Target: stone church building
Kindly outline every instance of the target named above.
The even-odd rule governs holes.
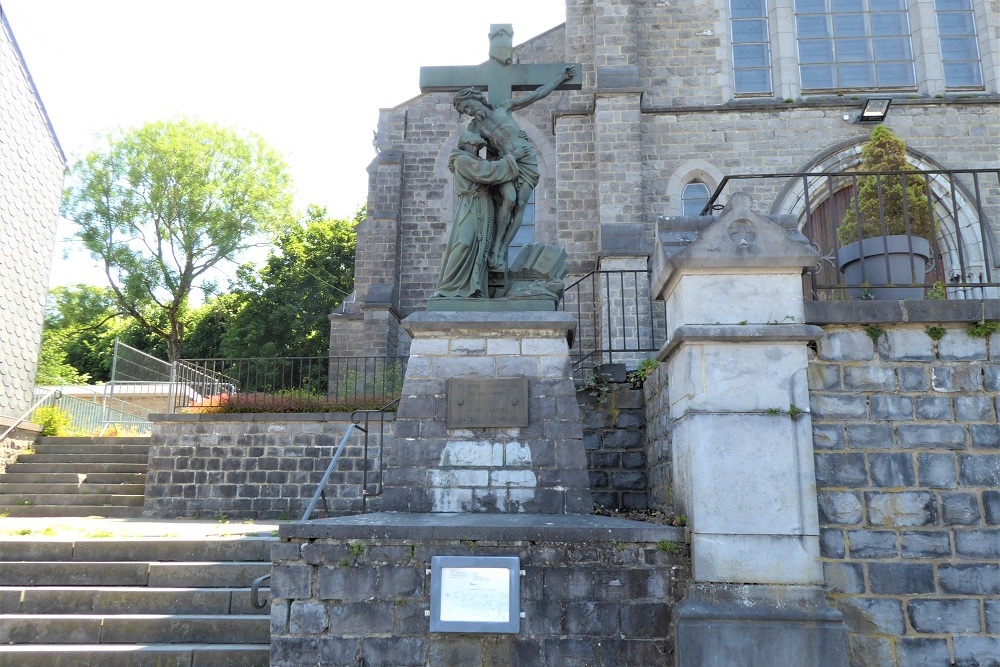
[[[922,171],[996,169],[1000,161],[1000,1],[984,0],[566,0],[566,22],[515,47],[517,63],[580,63],[583,89],[557,92],[516,114],[538,152],[542,176],[519,240],[558,243],[568,252],[570,277],[607,269],[646,269],[657,234],[684,236],[684,216],[698,215],[726,176],[845,172],[859,167],[862,147],[874,126],[860,118],[864,104],[872,98],[892,100],[883,123],[906,142],[908,162]],[[455,206],[447,158],[468,121],[452,108],[452,92],[427,93],[380,113],[376,157],[369,167],[368,219],[359,226],[355,294],[332,318],[331,355],[351,356],[407,354],[408,342],[398,320],[422,308],[433,290]],[[961,216],[972,207],[996,205],[998,176],[949,188],[949,173],[938,173],[930,184],[961,231],[942,235],[940,269],[944,280],[990,282],[996,269],[1000,216],[988,214],[985,226]],[[712,203],[718,211],[735,190],[750,190],[759,213],[791,216],[823,254],[833,253],[830,221],[825,231],[807,229],[807,209],[813,226],[844,192],[816,178],[810,187],[791,177],[729,181]],[[840,212],[826,216],[835,226],[844,213]],[[488,26],[481,26],[486,59]]]

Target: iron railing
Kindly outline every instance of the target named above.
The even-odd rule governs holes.
[[[360,406],[380,407],[400,396],[407,361],[407,357],[288,357],[282,358],[189,359],[177,363],[177,381],[184,390],[175,392],[175,407],[191,410],[215,411],[219,408],[235,412],[318,412],[352,410]]]
[[[575,342],[571,350],[574,373],[579,379],[592,372],[595,366],[620,362],[633,369],[659,349],[665,339],[665,302],[653,300],[650,288],[650,272],[646,270],[605,270],[590,272],[567,286],[560,308],[575,315],[578,323]]]
[[[938,284],[932,295],[952,299],[997,298],[1000,294],[1000,277],[996,272],[995,225],[1000,224],[1000,169],[954,169],[875,172],[871,171],[752,174],[725,176],[701,213],[718,212],[725,194],[738,189],[749,193],[757,207],[770,207],[769,214],[791,215],[822,258],[809,272],[804,285],[808,297],[816,300],[922,298],[925,289]],[[861,219],[867,215],[879,241],[866,241],[862,244],[890,244],[882,238],[894,235],[892,221],[902,219],[902,229],[908,234],[918,222],[910,208],[918,209],[925,206],[931,211],[935,233],[929,241],[930,256],[925,259],[916,252],[912,240],[901,244],[902,261],[892,267],[885,255],[874,259],[865,252],[858,253],[860,285],[849,285],[839,264],[846,259],[837,229],[847,218],[858,225],[850,241],[862,241]],[[877,205],[877,213],[864,214],[865,198],[860,191],[866,182],[875,195],[867,200]],[[889,283],[877,293],[867,283],[867,276],[884,273]],[[901,196],[900,188],[904,191],[917,183],[922,184],[926,201]]]
[[[37,402],[28,419],[34,420],[38,408],[56,407],[71,419],[67,430],[73,434],[85,436],[102,436],[112,427],[120,433],[143,435],[149,434],[151,426],[147,416],[152,412],[164,411],[166,395],[145,394],[146,387],[139,388],[141,393],[120,388],[115,397],[112,384],[93,386],[76,385],[57,387],[36,387],[34,397]],[[126,396],[131,400],[124,400]]]

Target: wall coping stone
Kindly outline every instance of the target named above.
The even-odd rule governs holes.
[[[422,541],[433,540],[477,540],[571,542],[592,543],[637,542],[658,542],[664,540],[680,543],[685,542],[685,529],[613,517],[577,514],[524,514],[412,513],[380,512],[279,525],[279,538],[332,539],[406,539]]]
[[[805,321],[811,324],[861,324],[884,323],[945,323],[949,322],[966,323],[1000,319],[1000,299],[979,300],[932,300],[910,301],[806,301],[804,305]]]
[[[684,325],[674,330],[669,341],[658,352],[657,359],[662,361],[671,356],[680,345],[700,342],[737,343],[754,343],[811,342],[822,339],[826,333],[819,327],[807,324],[750,324],[746,325],[724,324],[716,325]]]
[[[40,433],[42,429],[41,426],[32,422],[22,421],[12,433],[16,433],[20,431],[35,433]],[[5,429],[15,424],[18,420],[12,417],[8,417],[0,415],[0,429],[7,430]]]

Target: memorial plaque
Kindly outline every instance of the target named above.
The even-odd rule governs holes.
[[[524,377],[503,379],[461,380],[457,379],[448,380],[446,389],[448,399],[447,428],[492,427],[526,427],[528,423],[528,380]]]
[[[519,557],[476,557],[434,556],[431,565],[431,614],[430,631],[435,632],[452,632],[519,633],[520,611],[519,601],[520,589],[520,576]]]

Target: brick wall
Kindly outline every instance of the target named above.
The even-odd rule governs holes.
[[[886,332],[856,326],[828,326],[809,369],[822,551],[828,595],[844,613],[851,635],[852,665],[907,667],[956,665],[969,666],[996,665],[1000,655],[1000,426],[996,423],[1000,401],[1000,335],[988,339],[969,336],[964,325],[930,325],[942,327],[943,337],[937,342],[927,332],[928,324],[884,324]]]
[[[226,516],[232,518],[279,519],[298,519],[304,511],[350,423],[349,415],[333,413],[301,415],[245,414],[225,415],[153,415],[144,515],[166,518]],[[361,511],[361,487],[366,464],[359,434],[348,443],[326,490],[331,515]],[[369,442],[369,462],[377,460],[379,439],[373,437]],[[323,515],[324,504],[321,499],[313,518]],[[370,489],[374,489],[375,477],[370,477]]]

